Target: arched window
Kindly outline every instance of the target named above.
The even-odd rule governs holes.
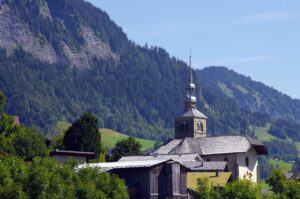
[[[245,165],[248,166],[249,166],[249,158],[247,156],[245,159]]]
[[[224,159],[225,162],[228,162],[228,158],[226,156]]]
[[[203,132],[203,126],[202,122],[198,122],[197,125],[197,130]]]

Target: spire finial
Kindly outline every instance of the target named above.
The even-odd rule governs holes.
[[[192,70],[191,59],[192,51],[190,47],[189,51],[190,49],[189,58],[189,83],[192,83],[193,82],[192,77]]]

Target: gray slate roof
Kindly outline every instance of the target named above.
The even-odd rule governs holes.
[[[206,116],[202,113],[196,109],[192,109],[185,111],[180,115],[178,116],[181,117],[191,117],[206,118],[207,120],[207,116]]]
[[[147,168],[163,163],[169,161],[165,159],[150,159],[152,160],[134,161],[130,161],[116,162],[98,163],[87,163],[78,165],[77,169],[90,168],[96,168],[103,172],[108,171],[114,169],[119,169],[138,168]]]
[[[167,154],[168,155],[162,155],[138,156],[128,156],[122,157],[119,161],[119,162],[136,161],[153,160],[159,159],[164,160],[173,160],[177,162],[191,162],[200,161],[204,160],[198,155],[200,154],[181,154],[179,155],[175,154],[171,155]]]
[[[211,161],[213,162],[180,162],[180,164],[181,164],[187,168],[192,171],[223,171],[228,170],[227,165],[227,163],[222,161],[218,162],[215,162]]]
[[[175,139],[168,142],[156,150],[151,153],[151,155],[158,154],[181,154],[196,153],[200,155],[224,154],[235,153],[240,153],[247,152],[252,146],[259,155],[268,153],[264,145],[252,138],[248,136],[244,135],[227,135],[225,136],[216,136],[201,138],[189,138],[189,137],[182,139]]]

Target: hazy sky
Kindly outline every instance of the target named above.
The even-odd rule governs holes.
[[[107,12],[116,23],[121,26],[130,39],[141,45],[147,44],[162,47],[168,51],[170,55],[188,61],[189,48],[192,48],[193,67],[200,68],[211,65],[226,66],[240,73],[244,74],[275,88],[295,98],[300,98],[300,0],[250,0],[246,1],[238,0],[190,0],[186,1],[178,0],[88,0],[96,6]]]

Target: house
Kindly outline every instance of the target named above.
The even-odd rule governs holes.
[[[95,153],[93,152],[87,152],[77,151],[59,150],[57,149],[51,152],[50,153],[50,157],[51,157],[58,160],[60,163],[64,163],[71,159],[75,160],[81,163],[86,163],[89,159],[93,159],[95,157]]]

